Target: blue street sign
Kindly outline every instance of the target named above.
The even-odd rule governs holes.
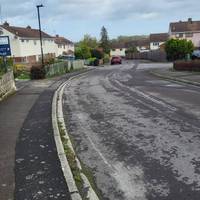
[[[11,51],[9,37],[7,36],[0,36],[0,56],[11,56]]]

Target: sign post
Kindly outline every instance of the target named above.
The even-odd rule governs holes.
[[[2,57],[4,65],[5,72],[7,71],[6,62],[6,58],[7,56],[11,56],[11,54],[10,41],[8,36],[0,36],[0,56]]]

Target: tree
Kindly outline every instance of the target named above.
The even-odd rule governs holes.
[[[75,57],[78,59],[87,59],[91,57],[91,54],[90,49],[87,45],[83,44],[79,45],[81,46],[75,48]]]
[[[127,54],[130,53],[137,53],[138,51],[138,49],[134,46],[129,48],[128,48],[125,53]]]
[[[188,41],[185,39],[180,39],[182,40],[176,39],[171,39],[167,41],[165,45],[165,52],[166,50],[168,60],[174,61],[175,60],[181,59],[185,59],[188,54],[191,55],[194,49],[194,45],[193,45],[192,41]]]
[[[89,35],[89,34],[85,34],[87,35],[84,35],[84,37],[77,45],[77,46],[84,45],[89,47],[90,48],[97,48],[98,47],[98,43],[96,38]]]
[[[110,52],[110,44],[109,40],[108,33],[105,27],[103,26],[101,30],[101,34],[100,47],[102,47],[104,52],[105,53],[109,54]]]

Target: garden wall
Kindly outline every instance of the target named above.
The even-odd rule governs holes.
[[[15,91],[16,89],[14,78],[13,73],[13,71],[10,71],[8,72],[2,76],[0,78],[0,101],[6,96],[11,93]]]

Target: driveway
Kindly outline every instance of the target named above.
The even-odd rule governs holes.
[[[108,66],[94,70],[78,79],[72,80],[65,89],[64,104],[64,109],[65,119],[77,153],[80,159],[85,166],[90,169],[94,176],[96,184],[101,194],[101,199],[120,200],[199,200],[200,194],[200,126],[199,122],[200,118],[200,88],[181,84],[174,83],[157,78],[149,73],[149,68],[160,67],[169,67],[169,64],[142,63],[129,61],[117,66]]]

